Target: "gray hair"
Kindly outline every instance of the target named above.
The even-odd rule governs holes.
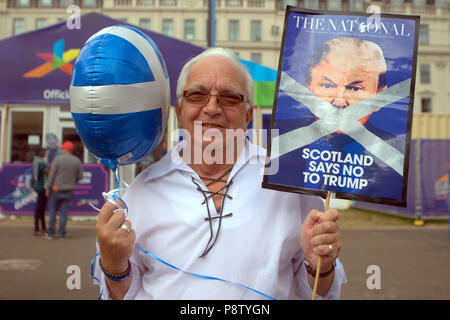
[[[362,59],[370,60],[373,68],[379,72],[378,86],[378,90],[382,90],[386,85],[386,71],[387,69],[385,59],[381,48],[375,43],[371,41],[353,38],[335,38],[320,45],[314,52],[312,57],[311,57],[305,79],[305,85],[310,85],[312,78],[311,80],[312,69],[321,62],[332,52],[340,50],[347,50],[358,53],[358,57]]]
[[[241,71],[245,78],[246,85],[246,89],[248,96],[248,101],[246,104],[247,111],[253,104],[254,99],[253,94],[253,81],[250,74],[246,68],[239,60],[235,54],[230,50],[225,48],[215,47],[213,48],[209,48],[193,58],[186,63],[183,67],[179,75],[177,83],[177,88],[176,92],[178,105],[181,106],[181,102],[184,88],[186,84],[187,76],[195,64],[210,56],[217,56],[222,57],[227,59],[239,68]]]

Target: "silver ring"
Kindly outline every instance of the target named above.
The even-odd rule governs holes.
[[[331,254],[333,251],[333,247],[330,243],[328,246],[329,250],[329,254]]]
[[[132,229],[125,224],[122,224],[121,227],[123,229],[129,233],[131,230]]]

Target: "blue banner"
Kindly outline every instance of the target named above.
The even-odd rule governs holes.
[[[33,215],[37,197],[37,193],[32,189],[31,184],[33,168],[32,164],[28,163],[12,164],[3,164],[0,169],[0,210],[2,214],[27,215]],[[90,204],[100,208],[104,202],[101,192],[107,192],[109,189],[109,172],[102,165],[96,164],[83,164],[83,179],[79,181],[75,188],[69,211],[69,215],[96,215],[97,211],[92,208]]]
[[[407,200],[408,206],[405,208],[395,208],[380,204],[366,203],[358,201],[353,204],[353,207],[408,216],[412,218],[419,216],[426,219],[441,216],[447,216],[450,203],[448,195],[449,191],[448,185],[449,181],[448,168],[450,168],[450,140],[433,139],[423,139],[419,142],[412,139],[409,166],[408,193]],[[419,176],[415,175],[418,171]],[[416,154],[418,149],[418,156]]]
[[[69,28],[68,22],[64,21],[47,27],[4,39],[0,41],[0,99],[0,103],[23,104],[43,104],[70,105],[69,89],[73,66],[84,43],[94,34],[105,27],[122,24],[130,25],[96,12],[91,12],[79,17],[80,28]],[[179,73],[185,62],[196,55],[202,52],[205,48],[141,28],[133,26],[153,39],[164,57],[167,64],[172,89],[171,94],[171,105],[175,105],[176,99],[175,88]]]

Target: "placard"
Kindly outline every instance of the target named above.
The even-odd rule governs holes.
[[[350,199],[387,204],[405,207],[414,92],[419,28],[419,17],[384,14],[373,15],[347,12],[316,11],[287,7],[277,79],[268,150],[268,156],[271,161],[266,167],[262,187],[284,191],[314,194],[325,197],[328,191],[335,193],[336,198]],[[276,160],[278,171],[270,170]]]

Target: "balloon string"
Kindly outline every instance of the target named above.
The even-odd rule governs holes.
[[[128,208],[124,200],[119,197],[118,195],[120,191],[124,191],[130,186],[124,182],[125,188],[120,188],[120,179],[118,171],[116,166],[111,165],[111,167],[109,162],[108,164],[115,176],[115,181],[117,188],[112,190],[108,192],[103,192],[102,195],[106,201],[110,202],[118,208],[112,212],[116,213],[119,210],[125,210],[125,218],[128,214]],[[216,280],[225,282],[234,285],[239,286],[254,292],[267,298],[273,300],[277,300],[272,297],[261,292],[244,285],[237,282],[222,279],[217,277],[209,276],[202,275],[189,272],[181,269],[167,262],[135,244],[136,248],[149,256],[166,265],[178,271],[197,277],[210,280]],[[91,262],[91,276],[94,280],[98,282],[101,289],[100,294],[97,300],[101,299],[103,295],[103,289],[100,280],[94,276],[94,262],[96,257],[100,255],[97,253],[94,257]],[[120,207],[115,200],[119,200],[124,204],[125,208]],[[100,211],[100,209],[89,203],[95,210]]]
[[[187,274],[196,277],[209,280],[215,280],[225,282],[234,285],[242,287],[248,290],[252,291],[269,299],[273,300],[277,300],[278,299],[272,297],[257,290],[251,288],[242,284],[237,282],[231,281],[216,277],[212,276],[198,274],[183,270],[169,263],[140,247],[136,244],[135,247],[146,254],[160,262],[176,270]]]
[[[124,191],[130,186],[123,180],[124,188],[120,188],[120,180],[119,171],[117,166],[118,162],[115,160],[105,159],[101,159],[101,163],[111,169],[114,175],[115,182],[116,188],[111,190],[108,192],[102,192],[102,195],[105,200],[111,203],[117,207],[114,213],[118,210],[124,210],[125,214],[125,219],[128,215],[128,207],[123,199],[119,196],[119,192]],[[114,200],[120,200],[125,207],[124,209],[117,204]],[[93,205],[94,204],[89,203],[97,212],[101,210]]]
[[[90,267],[91,269],[90,274],[93,280],[94,280],[99,284],[100,288],[100,294],[97,300],[101,300],[101,299],[103,295],[103,290],[101,282],[97,277],[95,277],[94,269],[94,265],[96,257],[99,256],[99,253],[96,253],[96,254],[91,261],[91,265]]]

